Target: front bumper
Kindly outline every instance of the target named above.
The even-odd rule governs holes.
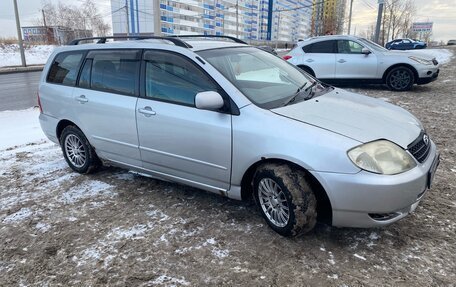
[[[433,67],[429,68],[421,69],[418,73],[419,77],[418,78],[416,81],[417,84],[420,85],[426,84],[434,81],[438,78],[439,74],[440,71],[438,67]]]
[[[383,226],[396,222],[415,210],[421,200],[424,196],[439,162],[439,156],[435,144],[431,141],[431,149],[427,158],[424,162],[411,170],[397,175],[380,175],[364,171],[354,174],[326,173],[322,172],[312,172],[322,185],[327,193],[332,206],[332,225],[340,227],[362,227],[362,228]],[[431,169],[434,172],[430,176]]]

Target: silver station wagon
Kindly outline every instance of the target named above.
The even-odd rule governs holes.
[[[438,150],[420,122],[413,115],[401,108],[380,100],[348,92],[322,83],[282,59],[231,37],[179,36],[108,42],[106,38],[98,38],[98,43],[83,44],[78,40],[67,46],[55,49],[43,71],[39,88],[40,120],[42,129],[49,139],[61,146],[65,160],[75,172],[91,173],[103,162],[147,174],[158,179],[169,180],[192,186],[238,200],[254,198],[264,219],[273,230],[285,236],[293,236],[311,231],[318,220],[337,227],[375,227],[393,223],[415,210],[431,183],[439,162]]]

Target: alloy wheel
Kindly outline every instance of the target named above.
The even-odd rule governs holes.
[[[75,167],[79,168],[83,167],[86,162],[86,160],[87,156],[86,151],[82,142],[76,135],[72,134],[69,134],[65,139],[64,148],[65,146],[65,152],[68,159]]]
[[[258,196],[260,205],[264,213],[268,219],[273,224],[278,227],[283,227],[287,225],[290,217],[290,212],[287,199],[286,199],[285,195],[279,185],[273,180],[269,178],[264,178],[259,182],[258,189]]]
[[[390,86],[397,90],[402,90],[408,87],[410,83],[411,79],[411,77],[409,73],[405,70],[400,69],[393,72],[390,77]]]

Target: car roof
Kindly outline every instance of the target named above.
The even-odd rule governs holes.
[[[190,39],[186,39],[185,42],[192,46],[191,50],[196,51],[211,49],[223,48],[230,47],[240,47],[244,46],[245,47],[250,45],[248,45],[229,41],[211,40],[202,40]]]
[[[103,43],[93,43],[63,46],[56,49],[56,50],[61,51],[86,50],[99,49],[107,49],[130,48],[142,49],[153,48],[159,48],[166,49],[173,46],[177,48],[186,49],[188,48],[179,47],[165,39],[139,39],[137,40],[129,40],[115,41]],[[232,47],[246,47],[250,45],[224,40],[213,40],[190,38],[180,39],[190,46],[188,49],[195,52],[203,50]]]
[[[298,45],[303,46],[313,43],[328,40],[355,40],[362,39],[362,37],[355,36],[351,35],[326,35],[324,36],[320,36],[308,38],[302,41],[300,41],[299,40]]]

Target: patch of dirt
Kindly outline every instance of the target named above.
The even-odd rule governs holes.
[[[319,224],[310,234],[294,239],[283,238],[267,227],[260,214],[251,203],[238,202],[188,187],[156,180],[115,168],[106,168],[95,174],[86,176],[75,174],[68,168],[58,147],[52,143],[44,142],[0,151],[0,285],[49,285],[172,286],[236,285],[251,286],[362,286],[454,286],[456,279],[456,123],[456,59],[443,67],[438,80],[428,85],[415,87],[411,92],[395,93],[376,87],[348,88],[354,91],[394,103],[412,112],[421,120],[440,149],[442,160],[432,188],[414,213],[397,223],[381,229],[339,229]]]

